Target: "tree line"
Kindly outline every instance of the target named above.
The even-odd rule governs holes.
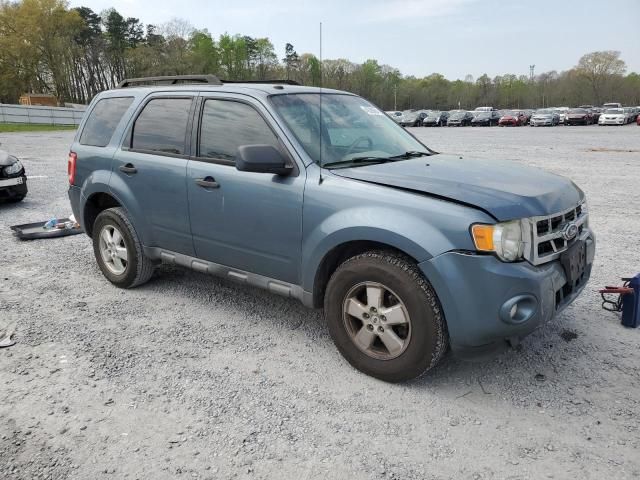
[[[147,76],[191,74],[213,74],[228,80],[291,79],[303,84],[346,90],[363,96],[385,109],[433,108],[446,109],[492,105],[499,108],[533,108],[547,106],[599,105],[608,101],[617,101],[627,105],[640,105],[640,74],[626,72],[626,66],[617,51],[592,52],[583,56],[573,68],[562,72],[550,71],[533,76],[507,74],[491,78],[485,74],[475,79],[471,75],[452,81],[437,73],[422,78],[403,76],[399,70],[371,59],[360,64],[344,59],[320,60],[311,53],[298,54],[291,43],[286,44],[284,57],[280,60],[270,39],[224,33],[216,38],[205,29],[197,29],[184,20],[174,19],[162,25],[143,24],[139,19],[123,16],[113,8],[97,13],[86,7],[70,9],[64,0],[0,0],[0,102],[13,103],[24,93],[52,93],[60,102],[87,103],[99,92],[114,87],[124,78]]]

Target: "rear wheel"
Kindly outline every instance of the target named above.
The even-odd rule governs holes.
[[[115,285],[122,288],[132,288],[147,282],[152,276],[154,269],[154,264],[144,253],[142,245],[132,224],[123,208],[118,207],[105,210],[98,215],[92,229],[93,233],[93,240],[94,254],[101,271],[108,280]]]
[[[408,380],[421,375],[437,364],[446,352],[448,345],[448,337],[444,316],[435,292],[414,263],[402,255],[383,251],[372,251],[354,257],[344,262],[333,274],[328,284],[324,302],[325,314],[331,335],[338,349],[351,365],[362,372],[385,381],[396,382]]]

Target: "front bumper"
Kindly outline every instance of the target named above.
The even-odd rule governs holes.
[[[497,349],[509,343],[515,343],[546,323],[577,298],[589,279],[595,252],[595,238],[589,230],[582,235],[587,242],[587,265],[583,276],[575,286],[568,285],[564,270],[559,259],[536,267],[527,262],[504,263],[492,255],[480,255],[455,252],[448,252],[421,263],[419,267],[432,284],[441,303],[447,323],[452,351],[463,356],[473,356]],[[508,311],[515,301],[519,301],[526,315],[516,320],[509,317]]]
[[[553,126],[553,124],[554,124],[552,119],[533,119],[529,122],[531,126]]]
[[[0,200],[24,197],[28,193],[27,178],[24,173],[15,177],[6,178],[4,177],[0,178]],[[14,183],[19,182],[21,183]]]

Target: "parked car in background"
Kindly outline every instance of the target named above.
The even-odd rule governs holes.
[[[482,106],[480,107],[476,107],[474,110],[474,112],[486,112],[497,111],[497,109],[493,107],[489,106]]]
[[[472,126],[491,126],[498,125],[500,117],[499,111],[495,110],[484,111],[484,110],[474,112],[474,117],[471,123]]]
[[[447,126],[470,126],[473,119],[473,115],[471,112],[464,110],[453,110],[449,112],[449,116]]]
[[[403,112],[399,111],[386,111],[388,112],[384,112],[397,123],[399,124],[402,122]]]
[[[526,124],[526,117],[523,111],[515,110],[512,111],[508,110],[502,112],[501,111],[502,115],[499,120],[499,126],[521,126]]]
[[[555,109],[558,115],[558,123],[560,124],[564,124],[566,120],[566,115],[570,108],[566,107],[561,107]]]
[[[544,126],[555,126],[559,124],[559,114],[555,110],[551,109],[538,109],[532,116],[529,124],[531,127]]]
[[[532,116],[533,115],[535,111],[532,109],[525,109],[524,111],[526,119],[526,124],[528,125]]]
[[[628,123],[628,116],[623,108],[609,108],[604,111],[599,118],[598,125],[602,126],[607,125],[624,125]]]
[[[601,114],[603,110],[601,108],[597,107],[591,107],[590,110],[592,114],[593,119],[593,123],[597,123]]]
[[[296,299],[311,308],[323,308],[327,326],[337,348],[355,369],[392,383],[414,378],[434,367],[449,349],[460,354],[483,354],[508,342],[517,346],[522,338],[548,323],[579,296],[590,278],[596,246],[583,191],[567,178],[513,162],[477,159],[432,151],[363,98],[344,92],[299,86],[266,84],[226,84],[209,75],[207,84],[142,86],[125,80],[118,89],[101,92],[91,102],[71,146],[68,159],[69,197],[73,213],[91,240],[97,265],[110,284],[127,290],[147,282],[162,262],[222,277]],[[264,335],[275,335],[275,327],[263,322]],[[327,367],[329,383],[336,364]],[[327,131],[325,148],[318,148]]]
[[[634,107],[623,107],[623,111],[624,109],[626,116],[627,114],[627,123],[631,123],[635,122],[637,116],[637,112],[636,112]]]
[[[565,124],[570,126],[571,125],[590,125],[594,123],[593,119],[593,115],[590,109],[582,108],[575,108],[569,110],[566,115]]]
[[[0,149],[0,201],[5,200],[9,202],[18,202],[24,199],[28,192],[27,183],[27,179],[24,167],[20,160],[4,151]]]
[[[640,116],[639,114],[636,120],[637,125],[640,126]]]
[[[421,126],[424,119],[428,114],[430,110],[417,110],[415,111],[403,112],[403,116],[402,120],[400,124],[403,126],[410,126],[414,127]]]
[[[449,113],[448,111],[430,111],[427,115],[423,120],[423,126],[446,126],[448,121]]]
[[[622,104],[620,103],[613,102],[611,103],[606,103],[602,105],[602,107],[604,110],[609,109],[622,108]]]

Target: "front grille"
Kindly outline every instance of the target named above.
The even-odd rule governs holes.
[[[524,255],[526,259],[536,266],[556,259],[574,243],[588,225],[588,213],[586,209],[586,205],[584,203],[575,207],[553,215],[528,218],[527,226],[529,227],[525,233],[525,250]],[[566,240],[563,235],[563,230],[568,223],[575,223],[579,233],[573,238]]]

